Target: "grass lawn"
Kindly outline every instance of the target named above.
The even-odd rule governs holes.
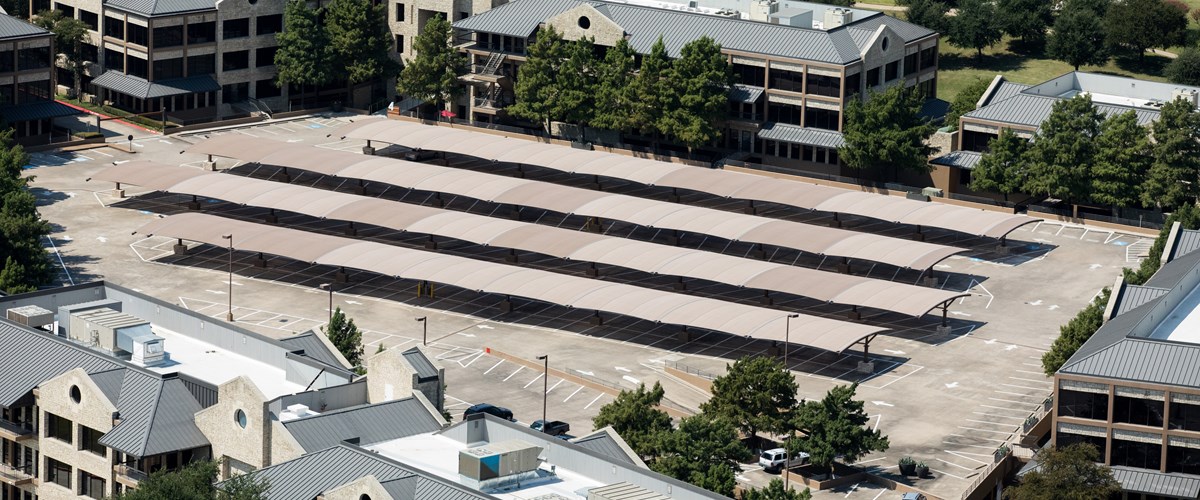
[[[964,88],[978,78],[990,80],[997,74],[1002,74],[1010,81],[1026,84],[1037,84],[1072,71],[1072,67],[1066,63],[1046,58],[1040,51],[1027,51],[1017,47],[1010,47],[1010,39],[1006,37],[1002,41],[985,50],[982,57],[976,55],[975,50],[959,48],[950,44],[943,38],[939,47],[940,55],[938,77],[938,97],[950,102]],[[1161,72],[1170,59],[1148,54],[1140,62],[1134,57],[1115,58],[1103,66],[1082,66],[1080,71],[1118,75],[1156,81],[1166,81]],[[1200,0],[1189,0],[1199,4]]]

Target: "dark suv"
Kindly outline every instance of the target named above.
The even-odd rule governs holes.
[[[547,423],[546,421],[539,419],[530,425],[530,428],[536,431],[542,432],[551,436],[559,436],[569,432],[570,428],[569,423],[561,421],[552,421]]]
[[[512,411],[506,408],[500,407],[485,403],[481,403],[470,407],[464,413],[464,420],[471,415],[479,413],[484,413],[492,415],[496,417],[515,422]]]

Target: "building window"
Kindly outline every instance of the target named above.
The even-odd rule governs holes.
[[[1126,397],[1117,395],[1113,399],[1113,422],[1127,423],[1157,427],[1162,427],[1164,402],[1139,398]]]
[[[233,51],[222,54],[222,71],[229,71],[249,68],[249,50],[243,50],[241,51]]]
[[[104,36],[111,37],[121,40],[124,40],[124,29],[125,31],[124,21],[110,16],[105,16],[104,23]]]
[[[179,46],[183,44],[184,34],[184,28],[181,24],[177,26],[159,27],[153,29],[153,43],[155,48],[162,48]]]
[[[774,89],[797,92],[803,92],[803,73],[771,68],[770,73],[770,88]]]
[[[82,9],[79,9],[79,19],[83,22],[93,31],[99,31],[99,17],[97,13]]]
[[[837,77],[809,74],[807,84],[807,93],[832,97],[838,97],[840,94],[841,79]]]
[[[846,97],[854,96],[861,93],[862,73],[861,72],[846,76],[846,82],[845,87],[846,93]]]
[[[1161,452],[1162,445],[1157,443],[1148,443],[1116,439],[1112,439],[1111,466],[1125,466],[1156,470],[1161,470]]]
[[[838,150],[830,147],[827,151],[827,163],[833,165],[839,165]]]
[[[249,89],[249,82],[240,82],[240,83],[224,85],[222,88],[222,98],[224,103],[230,103],[239,102],[245,100],[249,97],[248,93]]]
[[[1086,443],[1091,445],[1097,449],[1097,455],[1102,463],[1105,459],[1106,447],[1106,438],[1101,436],[1090,436],[1079,434],[1068,433],[1064,432],[1060,429],[1057,435],[1056,446],[1060,449],[1078,443]]]
[[[181,78],[184,76],[184,62],[183,58],[173,58],[175,59],[157,60],[153,62],[154,80]]]
[[[65,488],[71,488],[71,467],[54,459],[47,457],[45,467],[46,481],[56,484]]]
[[[395,51],[401,54],[404,50],[404,35],[395,35]]]
[[[15,55],[13,50],[4,50],[0,52],[0,73],[7,73],[15,71]]]
[[[1063,417],[1071,417],[1088,419],[1107,420],[1108,395],[1102,393],[1082,392],[1070,390],[1060,389],[1059,396],[1058,416]]]
[[[917,53],[915,53],[905,56],[903,61],[904,69],[904,75],[908,76],[917,72],[918,68]]]
[[[83,425],[79,425],[80,437],[80,449],[102,456],[106,456],[107,450],[105,446],[98,442],[104,433]]]
[[[124,70],[124,57],[123,53],[106,48],[105,50],[104,65],[107,70],[122,71]]]
[[[272,15],[257,16],[256,21],[256,35],[266,35],[278,33],[283,31],[283,18],[282,14],[274,14]]]
[[[61,12],[64,18],[74,18],[75,11],[74,7],[60,3],[54,3],[54,10]]]
[[[881,82],[879,81],[880,77],[880,68],[878,67],[868,69],[866,79],[866,85],[869,87],[873,87],[878,86]]]
[[[244,411],[240,409],[237,409],[234,416],[235,421],[239,427],[244,429],[247,425],[247,417]]]
[[[72,423],[71,421],[48,412],[46,412],[46,421],[45,436],[54,438],[69,443],[73,443],[72,430]]]
[[[930,68],[936,65],[937,57],[936,47],[931,47],[920,51],[920,66],[922,70]]]
[[[202,22],[187,25],[187,43],[192,44],[210,43],[216,41],[216,27],[215,20],[211,22]]]
[[[265,47],[256,49],[255,60],[255,67],[271,66],[275,64],[275,55],[278,51],[278,47]]]
[[[801,125],[802,113],[800,106],[775,103],[769,103],[768,108],[768,121],[797,125]]]
[[[147,27],[129,23],[126,28],[127,30],[127,42],[142,46],[147,46],[149,34]]]
[[[1173,430],[1177,430],[1200,431],[1200,405],[1196,405],[1173,401],[1170,405],[1170,413],[1169,428]]]
[[[885,67],[885,81],[890,82],[898,78],[899,74],[899,61],[892,61],[894,62],[887,63]]]
[[[811,107],[805,107],[805,119],[804,126],[810,128],[817,128],[831,130],[838,130],[839,113],[837,111]]]
[[[256,82],[255,91],[256,98],[261,99],[280,96],[282,93],[282,89],[276,85],[274,79],[264,79]]]
[[[249,18],[241,18],[239,19],[232,19],[223,21],[223,31],[222,36],[225,40],[248,37],[250,34],[250,22]]]
[[[51,67],[51,50],[49,46],[44,47],[32,48],[26,48],[18,50],[18,70],[26,70],[46,68]]]
[[[20,104],[32,102],[45,101],[51,99],[50,86],[50,79],[30,82],[22,82],[17,84],[17,103]],[[69,442],[69,429],[67,442]]]
[[[1200,474],[1200,449],[1191,447],[1169,445],[1167,451],[1167,472],[1175,472],[1189,474]]]
[[[137,57],[129,56],[126,60],[126,74],[145,79],[148,79],[148,65],[146,60]]]
[[[765,67],[752,66],[741,64],[733,64],[732,67],[736,82],[746,85],[761,87],[765,87]]]
[[[405,4],[401,3],[397,3],[395,6],[395,22],[405,22]]]
[[[207,54],[203,55],[191,56],[187,58],[187,68],[188,76],[195,76],[215,73],[215,62],[216,58],[215,54]]]
[[[105,498],[104,490],[105,488],[105,480],[99,477],[87,473],[81,470],[79,473],[79,495],[95,499],[100,499]]]

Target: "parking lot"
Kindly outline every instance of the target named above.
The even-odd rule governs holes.
[[[889,435],[892,449],[866,457],[864,466],[895,473],[897,460],[906,455],[930,465],[934,477],[915,481],[918,486],[943,498],[957,498],[991,460],[991,451],[1007,439],[1050,392],[1050,381],[1041,374],[1040,358],[1063,323],[1120,273],[1150,241],[1145,238],[1047,222],[1022,228],[1011,234],[1011,254],[995,253],[995,243],[928,230],[927,241],[964,246],[971,251],[936,265],[941,287],[970,293],[950,308],[951,336],[935,335],[939,317],[912,318],[877,311],[864,314],[864,320],[892,328],[870,344],[874,373],[856,372],[862,349],[833,353],[793,346],[789,358],[805,399],[818,398],[834,384],[860,382],[858,398],[864,400],[873,425]],[[503,314],[496,306],[500,298],[448,287],[439,288],[435,297],[418,297],[413,282],[356,272],[351,282],[335,288],[333,300],[363,328],[367,354],[379,347],[406,348],[423,343],[422,324],[413,319],[428,316],[428,348],[448,373],[447,405],[456,420],[469,404],[487,402],[509,407],[523,423],[542,417],[542,373],[487,353],[488,349],[527,360],[548,353],[551,367],[606,386],[629,388],[661,380],[672,406],[694,410],[705,395],[663,372],[666,365],[714,375],[740,356],[767,354],[771,343],[710,332],[696,332],[690,343],[679,340],[679,327],[608,316],[601,327],[588,322],[592,313],[518,300],[515,313]],[[152,218],[183,210],[180,195],[148,194],[126,185],[128,199],[112,197],[110,184],[84,180],[111,163],[145,158],[197,169],[202,157],[179,152],[192,143],[217,133],[239,133],[272,140],[358,151],[363,144],[326,136],[353,116],[324,116],[179,137],[136,138],[132,155],[108,147],[71,153],[35,153],[30,171],[42,214],[55,226],[47,245],[62,264],[62,283],[105,279],[222,319],[229,305],[228,254],[224,248],[192,244],[192,254],[177,258],[171,251],[174,240],[130,234]],[[264,268],[254,266],[252,253],[235,252],[232,302],[237,323],[277,338],[321,326],[327,319],[329,295],[317,286],[332,281],[335,269],[275,258]],[[569,421],[576,436],[591,431],[591,418],[611,397],[602,391],[550,376],[547,410],[550,419]],[[673,278],[605,267],[604,278],[664,289],[673,288]],[[753,303],[758,294],[716,283],[688,283],[688,292]],[[846,308],[785,296],[775,306],[822,315],[841,315]],[[448,243],[438,250],[501,263],[507,250]],[[280,213],[280,224],[332,233],[342,230],[338,222]],[[582,274],[583,265],[522,253],[521,265]],[[248,219],[261,218],[261,210],[211,200],[203,208],[219,215]],[[915,283],[916,271],[862,265],[856,274]],[[413,247],[423,236],[376,230],[360,231],[360,237]],[[682,245],[717,251],[748,252],[748,247],[686,235]],[[770,260],[823,269],[833,266],[819,257],[779,251]],[[906,237],[912,230],[856,219],[845,227]],[[420,203],[422,194],[369,185],[368,195]],[[559,215],[530,213],[524,220],[576,228],[582,219]],[[866,484],[829,493],[854,498],[889,497],[882,489]],[[606,226],[607,234],[653,240],[659,237],[624,223]],[[696,196],[682,201],[740,212],[744,203]],[[604,189],[664,199],[652,188],[607,182]],[[447,208],[489,214],[495,208],[469,200],[447,200]],[[762,214],[818,222],[816,215],[773,207]],[[552,172],[533,172],[530,178],[571,184],[583,181]],[[294,177],[293,182],[326,189],[337,186],[312,174]],[[236,168],[234,174],[266,178],[271,170],[249,165]],[[452,164],[506,174],[506,170],[451,157]],[[750,467],[740,478],[755,485],[770,477]]]

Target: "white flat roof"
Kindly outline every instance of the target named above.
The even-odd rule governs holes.
[[[302,392],[305,388],[298,384],[288,381],[284,370],[225,349],[154,325],[153,332],[164,338],[164,351],[169,355],[170,361],[158,366],[145,367],[159,373],[172,373],[179,372],[218,386],[241,375],[250,379],[269,400],[284,395]]]
[[[1196,287],[1186,296],[1150,334],[1150,338],[1196,344],[1200,344],[1200,298],[1200,287]]]
[[[459,483],[460,479],[458,472],[459,460],[459,452],[469,448],[465,444],[450,438],[427,433],[371,445],[366,448],[401,462],[454,482]],[[544,495],[556,494],[569,499],[587,499],[587,489],[604,486],[604,483],[556,466],[558,481],[547,483],[539,483],[531,486],[509,491],[485,491],[492,495],[505,500],[521,500],[535,498]]]
[[[1115,105],[1127,107],[1132,107],[1145,108],[1150,107],[1151,100],[1124,96],[1112,94],[1106,94],[1087,91],[1081,91],[1089,95],[1094,103]],[[1070,90],[1063,93],[1060,97],[1067,99],[1071,98],[1081,93],[1079,90]]]

